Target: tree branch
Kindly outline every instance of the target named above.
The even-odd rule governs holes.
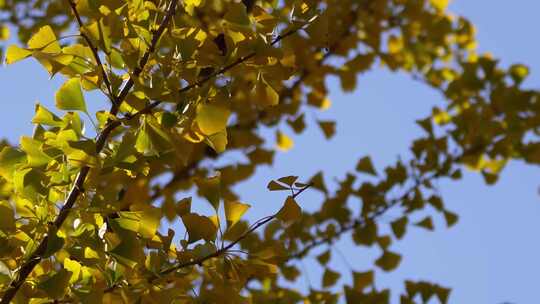
[[[73,0],[68,0],[69,4],[79,26],[79,30],[80,34],[83,38],[91,50],[95,60],[100,70],[105,84],[108,92],[107,95],[113,105],[118,102],[114,94],[111,83],[99,56],[97,47],[93,45],[93,43],[86,33],[82,31],[84,25],[77,9],[76,4]]]
[[[11,301],[34,268],[42,259],[47,248],[48,240],[48,236],[45,236],[41,241],[36,250],[32,253],[28,259],[20,268],[15,279],[10,284],[3,296],[0,302],[2,304],[7,304]],[[58,215],[53,223],[53,227],[59,229],[69,214],[73,206],[82,192],[84,187],[84,182],[89,172],[90,168],[85,166],[81,169],[76,178],[73,186]],[[150,54],[155,48],[160,36],[175,12],[178,0],[172,0],[169,7],[166,15],[159,28],[154,34],[151,45],[139,62],[139,71],[142,71],[148,60]],[[99,134],[96,140],[96,152],[99,153],[103,148],[112,131],[121,124],[118,120],[110,121]],[[112,104],[110,113],[115,117],[123,99],[127,94],[126,90],[129,90],[132,86],[124,87],[121,94],[116,99],[118,102]],[[77,18],[79,23],[80,17]]]

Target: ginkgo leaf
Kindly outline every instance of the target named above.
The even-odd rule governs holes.
[[[50,26],[47,25],[40,28],[37,33],[32,36],[28,42],[28,48],[40,51],[46,53],[61,53],[61,48],[56,36]]]
[[[58,272],[54,273],[43,281],[38,284],[37,287],[45,292],[50,298],[55,299],[61,298],[65,293],[69,283],[71,276],[71,272],[65,269],[60,269]]]
[[[231,113],[229,109],[223,106],[210,104],[200,104],[197,108],[197,112],[196,121],[198,126],[202,133],[206,135],[211,135],[223,131],[226,127],[230,113]]]
[[[71,111],[80,111],[85,112],[87,111],[85,102],[83,94],[81,88],[80,80],[77,78],[72,78],[67,80],[56,93],[55,97],[56,105],[59,109]]]
[[[323,132],[326,139],[330,139],[331,138],[335,135],[336,129],[336,123],[333,121],[316,121]]]
[[[247,210],[251,207],[249,204],[245,204],[237,201],[230,201],[226,200],[224,204],[224,205],[225,214],[227,222],[227,226],[230,228],[231,227],[238,222]]]
[[[353,284],[354,288],[361,291],[374,283],[374,272],[372,271],[368,271],[366,272],[353,272]]]
[[[279,104],[279,95],[274,88],[267,83],[262,76],[260,76],[254,88],[254,98],[255,98],[254,102],[259,105],[263,107],[274,106]]]
[[[218,210],[221,197],[221,173],[218,171],[216,175],[211,177],[205,178],[199,178],[195,179],[200,194],[205,197],[215,210]]]
[[[400,264],[401,260],[401,255],[388,251],[384,251],[383,255],[380,258],[376,260],[375,264],[385,271],[390,271],[394,269]]]
[[[29,57],[32,53],[32,52],[26,49],[21,48],[16,45],[10,45],[7,50],[6,55],[6,62],[7,64],[11,64],[15,62],[23,59]]]
[[[292,196],[288,196],[283,206],[279,211],[276,216],[280,220],[285,223],[290,223],[296,221],[300,218],[302,213],[300,207]]]
[[[177,215],[181,217],[182,216],[188,213],[190,213],[191,207],[192,198],[190,197],[186,197],[188,198],[184,198],[177,203],[176,206],[176,211]]]
[[[327,288],[331,286],[335,285],[341,276],[339,273],[332,270],[328,268],[326,268],[323,274],[322,283],[323,288]]]
[[[289,190],[290,188],[280,184],[275,181],[271,180],[267,186],[267,189],[271,191],[278,191],[285,190]]]
[[[426,217],[414,225],[427,229],[428,230],[434,230],[434,226],[431,217],[428,216]]]
[[[208,145],[218,153],[221,153],[225,151],[228,142],[227,133],[226,129],[223,129],[223,130],[217,133],[210,135],[206,138]]]
[[[247,13],[246,7],[242,4],[238,3],[230,3],[227,7],[227,12],[223,18],[232,25],[239,27],[241,29],[246,28],[248,30],[251,22]]]
[[[65,126],[65,122],[58,117],[53,113],[38,103],[37,103],[35,107],[35,114],[32,120],[32,123],[36,124],[49,125],[47,126],[60,127]]]
[[[291,149],[294,145],[294,143],[292,139],[285,134],[278,130],[276,133],[276,144],[278,149],[284,152],[285,152]]]
[[[278,181],[289,186],[291,186],[295,183],[298,178],[298,176],[286,176],[278,179]]]
[[[42,148],[43,144],[36,140],[29,137],[24,136],[20,138],[20,143],[22,150],[26,152],[28,161],[28,165],[35,167],[43,166],[49,163],[53,159],[44,153]]]
[[[17,168],[18,165],[26,163],[26,153],[25,153],[10,146],[5,146],[0,152],[0,175],[7,180],[12,180],[13,171]]]
[[[195,213],[190,213],[181,217],[183,223],[188,233],[189,238],[188,243],[192,243],[197,241],[203,239],[209,242],[214,241],[216,237],[217,233],[217,228],[215,224],[207,217],[199,215]]]
[[[392,222],[391,223],[391,228],[396,238],[401,239],[404,235],[405,234],[408,221],[408,219],[405,215],[405,217],[402,217]]]
[[[70,272],[71,272],[71,276],[69,282],[72,284],[78,281],[81,271],[82,265],[78,262],[74,260],[68,259],[70,258],[65,258],[63,264],[64,262],[64,268]]]
[[[368,156],[361,158],[358,162],[356,166],[356,170],[359,172],[362,172],[370,174],[376,176],[377,174],[374,167],[370,157]]]

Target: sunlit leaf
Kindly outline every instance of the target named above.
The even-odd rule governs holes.
[[[224,205],[225,214],[227,222],[227,227],[231,227],[239,221],[244,214],[251,206],[237,201],[231,201],[225,200]]]
[[[81,88],[80,82],[78,78],[72,78],[67,80],[56,93],[55,97],[56,105],[59,109],[71,111],[80,111],[85,112],[87,111],[85,102]]]

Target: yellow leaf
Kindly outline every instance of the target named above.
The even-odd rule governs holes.
[[[225,210],[225,214],[227,222],[227,227],[231,227],[239,221],[243,215],[251,206],[247,204],[242,203],[238,201],[225,201],[224,208]]]
[[[207,140],[207,144],[218,153],[221,153],[225,151],[228,142],[226,129],[223,129],[223,130],[217,133],[210,135],[206,138]]]
[[[450,1],[451,0],[430,0],[431,4],[438,10],[440,11],[444,11],[447,7]]]
[[[277,140],[276,145],[277,143],[277,148],[282,151],[285,152],[289,150],[293,147],[294,143],[291,138],[286,135],[280,131],[277,131]]]
[[[202,216],[194,213],[190,213],[181,217],[182,221],[185,226],[189,236],[189,243],[193,243],[201,239],[208,241],[214,241],[217,233],[217,229],[214,223],[208,217]]]
[[[47,25],[40,28],[37,33],[32,36],[28,42],[28,48],[41,51],[47,53],[57,53],[61,52],[60,44],[59,44],[55,35],[51,27]]]
[[[228,119],[230,115],[230,110],[225,107],[211,104],[200,104],[197,108],[197,112],[196,121],[202,133],[206,135],[211,135],[223,131],[226,127]]]
[[[31,55],[33,53],[32,52],[26,49],[21,48],[16,45],[10,45],[7,50],[6,55],[6,62],[7,64],[11,64],[15,62],[23,59]]]
[[[78,281],[81,270],[81,264],[74,260],[68,259],[70,258],[65,258],[64,261],[64,268],[70,272],[71,272],[71,276],[69,282],[74,284],[77,280]]]
[[[254,88],[255,96],[255,102],[259,105],[264,107],[277,105],[279,102],[279,95],[274,88],[267,83],[261,75]]]
[[[276,216],[277,218],[286,223],[294,222],[294,221],[298,220],[301,216],[301,209],[300,207],[292,196],[288,196],[283,206],[279,211]]]

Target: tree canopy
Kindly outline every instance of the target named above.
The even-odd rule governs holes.
[[[521,87],[530,70],[522,63],[503,68],[494,56],[477,53],[474,26],[466,19],[446,12],[447,0],[61,0],[0,0],[0,40],[15,34],[20,42],[1,49],[7,65],[34,57],[51,76],[66,79],[55,94],[56,110],[37,104],[32,122],[36,129],[17,144],[0,143],[0,293],[3,303],[100,303],[338,303],[389,303],[391,290],[376,288],[375,269],[391,271],[400,265],[401,255],[391,246],[413,226],[433,230],[433,216],[440,216],[452,227],[459,217],[447,207],[433,183],[441,179],[460,180],[464,167],[478,172],[492,185],[509,160],[520,160],[532,165],[540,164],[540,92]],[[244,202],[233,187],[249,179],[260,166],[272,165],[276,151],[288,151],[294,144],[290,137],[316,125],[328,139],[335,135],[336,121],[307,122],[305,111],[321,111],[331,106],[327,79],[337,77],[344,92],[355,91],[358,76],[378,68],[400,71],[440,92],[448,103],[416,121],[425,133],[410,144],[412,156],[381,169],[374,166],[370,155],[360,155],[357,164],[336,183],[329,183],[323,171],[308,177],[286,176],[268,181],[267,190],[284,193],[279,211],[251,223],[243,218],[250,208],[258,208],[257,202]],[[334,252],[319,249],[347,236],[358,246],[379,248],[380,254],[370,268],[353,270],[353,282],[336,287],[340,274],[328,264]],[[431,298],[446,304],[451,289],[426,281],[406,281],[401,303],[428,302]],[[323,268],[321,290],[297,291],[293,285],[302,271],[297,261],[317,251],[317,260]],[[91,91],[100,92],[111,107],[90,114],[85,96]],[[315,211],[302,210],[302,193],[313,190],[321,195]],[[207,202],[213,212],[201,213],[196,206]],[[275,136],[263,135],[262,128],[273,130]],[[393,221],[379,221],[391,212]],[[241,155],[241,159],[230,159],[231,154]]]

